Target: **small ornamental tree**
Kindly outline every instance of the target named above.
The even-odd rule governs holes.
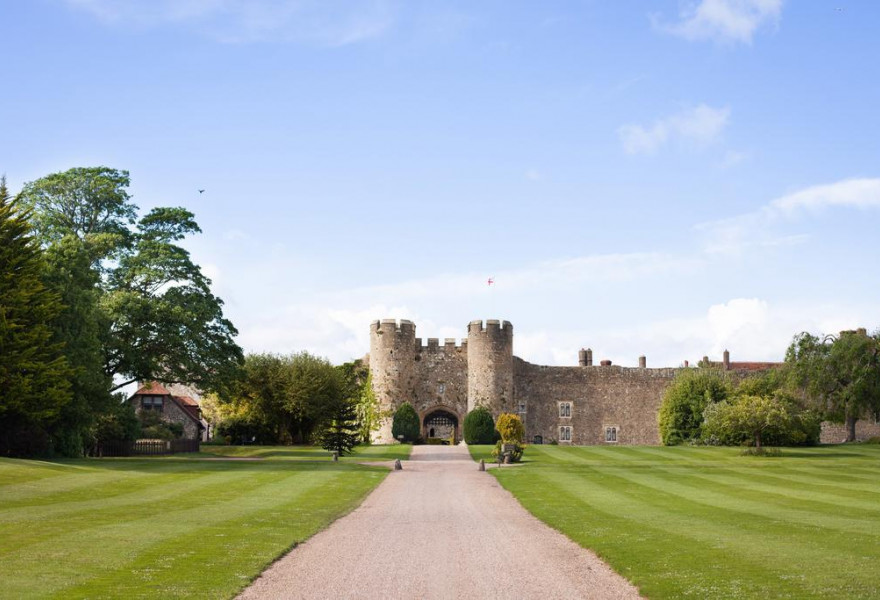
[[[713,405],[706,409],[705,433],[719,437],[743,437],[753,441],[757,453],[762,453],[762,443],[764,435],[772,431],[782,431],[787,427],[791,419],[784,403],[774,396],[743,395],[736,399],[724,401]]]
[[[512,462],[517,462],[521,459],[524,449],[522,444],[525,434],[525,429],[521,419],[518,415],[510,413],[502,413],[498,418],[496,425],[496,429],[502,438],[496,445],[492,455],[499,458],[501,457],[503,445],[513,445],[514,448],[510,456]]]
[[[359,441],[360,435],[358,428],[357,412],[355,404],[349,400],[345,399],[334,403],[329,412],[329,417],[320,435],[320,443],[325,450],[338,452],[340,456],[349,454]]]
[[[419,418],[414,408],[408,402],[404,402],[394,413],[392,424],[392,435],[395,440],[410,443],[417,441],[420,435],[420,427]]]
[[[464,441],[468,444],[490,444],[494,443],[496,434],[494,420],[490,411],[484,406],[480,405],[466,415],[463,426]]]

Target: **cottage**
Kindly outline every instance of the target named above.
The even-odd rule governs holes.
[[[194,440],[202,439],[206,426],[201,417],[201,410],[198,403],[191,396],[184,396],[174,395],[163,386],[155,382],[151,382],[140,387],[128,400],[138,415],[145,411],[153,411],[158,413],[162,421],[169,423],[177,423],[183,426],[183,438]]]

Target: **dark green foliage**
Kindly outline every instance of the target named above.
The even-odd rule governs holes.
[[[141,437],[145,439],[154,439],[171,440],[183,438],[184,430],[183,425],[179,423],[163,421],[159,413],[152,411],[142,411],[140,415]]]
[[[724,373],[713,369],[700,368],[698,369],[682,369],[676,375],[674,380],[665,391],[658,418],[661,440],[664,445],[675,445],[687,441],[700,439],[705,407],[710,403],[723,401],[728,398],[731,392],[731,385]]]
[[[367,444],[371,443],[371,434],[380,428],[381,418],[379,405],[372,388],[372,376],[367,367],[359,359],[336,367],[342,379],[343,396],[350,399],[355,405],[359,443]]]
[[[228,407],[230,421],[224,428],[225,434],[236,439],[238,434],[257,435],[262,436],[271,431],[271,440],[259,439],[265,442],[286,444],[295,443],[304,443],[310,440],[327,418],[330,410],[336,403],[345,398],[345,390],[340,372],[325,359],[304,352],[292,355],[256,354],[246,356],[242,377],[234,394],[234,400]]]
[[[155,208],[138,221],[137,209],[128,196],[129,172],[98,167],[78,168],[44,177],[25,186],[22,196],[32,211],[41,242],[65,260],[75,259],[68,268],[76,270],[75,277],[65,280],[63,271],[55,280],[73,302],[70,309],[91,324],[87,298],[96,294],[101,342],[103,377],[117,380],[116,389],[135,380],[188,383],[205,391],[228,392],[238,373],[243,353],[234,341],[236,330],[222,314],[222,301],[210,292],[210,281],[177,242],[200,231],[191,212],[181,208]],[[81,275],[81,258],[72,251],[83,254],[93,271],[91,276],[96,285]],[[93,362],[82,347],[74,352],[85,362]],[[95,401],[87,392],[80,406]]]
[[[463,431],[464,439],[467,444],[493,444],[496,440],[496,433],[494,420],[490,411],[484,406],[480,405],[467,414],[464,420],[463,427]]]
[[[41,454],[52,451],[48,430],[58,419],[64,406],[70,401],[69,367],[62,353],[62,345],[56,341],[51,324],[62,310],[59,297],[44,285],[45,264],[39,246],[32,237],[27,213],[22,213],[10,199],[4,179],[0,179],[0,456]]]
[[[404,402],[394,413],[392,424],[392,435],[395,440],[401,441],[407,443],[414,443],[419,439],[421,430],[419,418],[414,408],[408,402]]]
[[[104,411],[97,416],[93,434],[95,443],[126,442],[135,440],[142,437],[140,420],[136,414],[132,405],[126,402],[122,402],[118,395],[113,397],[113,399],[109,409]]]
[[[792,380],[802,397],[828,420],[846,424],[847,441],[855,441],[856,420],[880,413],[880,334],[868,335],[861,330],[841,333],[840,337],[830,336],[820,337],[807,333],[802,333],[795,337],[786,354],[786,362],[791,369]]]
[[[356,406],[352,400],[343,398],[332,404],[329,408],[327,418],[319,436],[320,446],[329,451],[335,451],[342,455],[349,454],[358,443],[359,437]]]

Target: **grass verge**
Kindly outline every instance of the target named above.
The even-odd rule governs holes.
[[[361,466],[350,462],[314,462],[288,448],[262,449],[260,461],[207,461],[195,454],[188,458],[105,459],[49,462],[0,459],[0,596],[16,598],[231,598],[278,557],[355,507],[389,473],[385,468]],[[386,450],[377,445],[360,452],[361,460],[385,460],[388,453],[408,452],[408,448]]]
[[[592,549],[651,598],[880,598],[877,576],[880,559],[880,447],[872,444],[784,450],[780,457],[741,457],[739,448],[529,446],[525,452],[532,464],[492,470],[492,474],[533,514],[583,546]],[[470,447],[475,460],[483,459],[492,447]]]

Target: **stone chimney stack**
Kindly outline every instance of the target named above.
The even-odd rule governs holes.
[[[643,356],[640,356],[638,360],[639,366],[641,368],[646,368],[646,356],[642,355]]]
[[[728,350],[723,351],[723,365],[725,370],[730,370],[730,354]]]

